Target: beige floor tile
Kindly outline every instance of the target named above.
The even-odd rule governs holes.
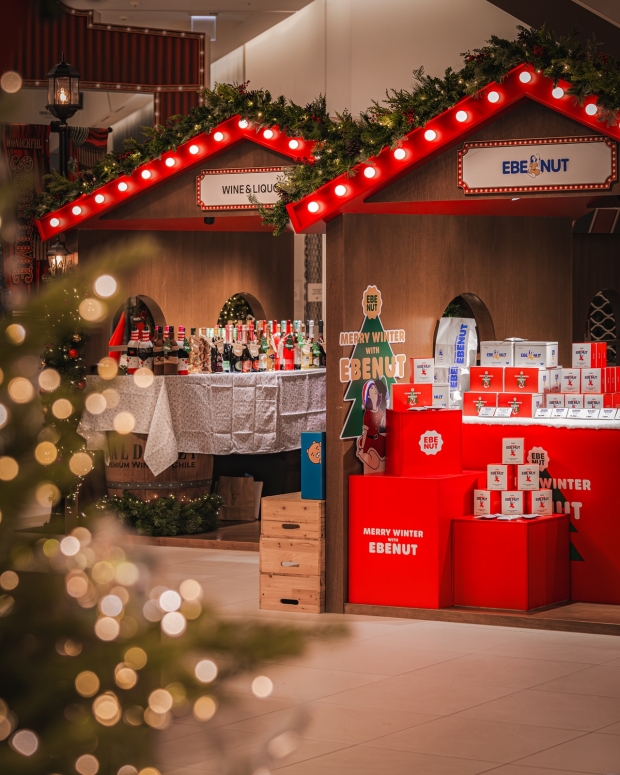
[[[607,734],[620,735],[620,723],[616,723],[606,727],[596,730],[600,733]]]
[[[317,702],[312,702],[298,708],[281,711],[246,719],[229,725],[229,729],[238,729],[251,732],[265,732],[282,723],[294,713],[302,708],[308,713],[308,722],[301,734],[302,738],[330,741],[351,744],[366,742],[388,734],[436,719],[437,716],[426,714],[339,705]]]
[[[620,736],[593,733],[525,758],[518,764],[557,769],[565,769],[569,771],[596,773],[602,775],[606,775],[620,772]]]
[[[620,667],[609,667],[605,665],[598,665],[579,672],[556,679],[542,684],[537,687],[540,691],[564,692],[620,698]]]
[[[448,715],[504,696],[514,691],[510,688],[476,684],[469,682],[458,683],[419,678],[416,672],[389,678],[325,697],[322,701],[334,704],[400,710],[411,712],[428,713],[434,715]]]
[[[486,649],[485,653],[501,656],[511,656],[536,659],[573,662],[581,662],[589,664],[603,664],[620,657],[620,637],[607,641],[606,636],[586,635],[570,633],[537,633],[531,638],[511,643],[500,644]]]
[[[296,700],[274,697],[259,699],[252,695],[229,694],[225,696],[214,717],[208,722],[197,721],[191,713],[181,718],[174,724],[188,727],[195,732],[199,729],[204,729],[208,730],[226,726],[242,720],[255,718],[292,708],[299,704]]]
[[[377,747],[413,751],[471,759],[507,763],[570,740],[581,733],[572,731],[533,726],[476,720],[457,716],[451,716],[426,723],[373,741],[372,745]]]
[[[502,765],[495,769],[489,770],[488,775],[575,775],[575,770],[555,769],[532,767],[514,764]],[[587,775],[593,775],[591,771],[582,771]],[[576,775],[582,775],[581,770]]]
[[[604,727],[620,719],[620,700],[616,698],[533,690],[524,690],[464,711],[459,715],[469,718],[575,730],[587,732],[604,731]]]
[[[417,670],[417,674],[423,677],[449,679],[456,681],[475,681],[480,683],[519,688],[528,688],[584,669],[584,663],[555,662],[550,660],[538,660],[515,657],[501,657],[488,654],[475,653],[459,657],[447,662]]]
[[[294,765],[285,766],[277,770],[278,775],[476,775],[493,769],[494,765],[488,761],[478,761],[393,750],[383,750],[367,746],[355,746]]]

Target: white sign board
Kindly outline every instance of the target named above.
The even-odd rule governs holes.
[[[458,153],[458,185],[463,188],[465,194],[477,194],[608,189],[617,178],[616,144],[604,136],[582,136],[577,137],[479,142],[465,143]]]
[[[285,167],[267,167],[263,168],[221,169],[203,170],[197,178],[197,203],[204,210],[226,210],[255,209],[255,205],[250,202],[248,197],[253,194],[260,203],[266,206],[273,206],[279,199],[275,186],[282,178]]]
[[[322,283],[307,283],[307,301],[310,303],[322,303]]]

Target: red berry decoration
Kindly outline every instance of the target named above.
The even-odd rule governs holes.
[[[84,381],[79,381],[77,384],[78,389],[82,390],[85,388],[86,384]]]
[[[74,348],[70,348],[68,352],[69,357],[73,359],[77,358],[79,354],[78,350]]]

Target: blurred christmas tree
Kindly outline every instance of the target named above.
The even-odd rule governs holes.
[[[244,322],[249,318],[253,317],[252,309],[246,299],[240,294],[235,294],[226,301],[220,312],[218,319],[218,326],[223,327],[231,321],[235,322]]]

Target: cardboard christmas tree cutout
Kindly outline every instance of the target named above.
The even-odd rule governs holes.
[[[363,294],[362,305],[364,316],[363,324],[359,332],[343,332],[340,336],[341,345],[354,344],[354,350],[350,358],[340,358],[340,381],[348,384],[344,399],[352,402],[340,439],[359,438],[363,433],[363,422],[365,410],[364,399],[368,398],[369,382],[374,380],[382,397],[380,409],[384,413],[387,407],[391,384],[404,377],[405,354],[395,355],[390,342],[398,338],[398,342],[404,342],[404,331],[385,331],[381,321],[382,298],[380,290],[375,286],[368,286]],[[365,385],[367,393],[363,396]]]

